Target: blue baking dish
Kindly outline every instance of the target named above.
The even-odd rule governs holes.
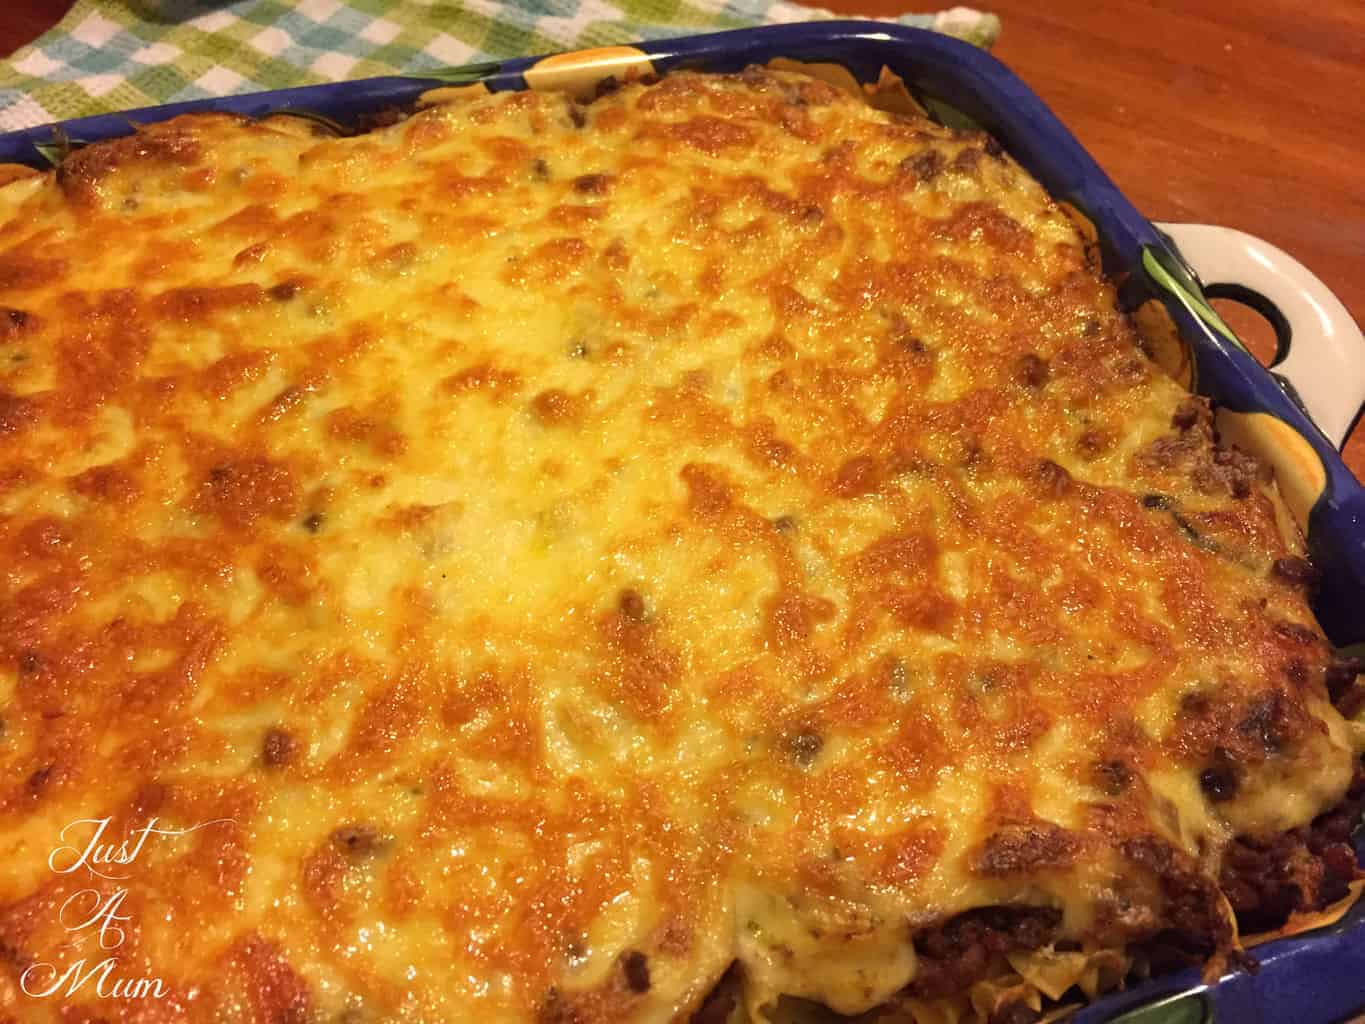
[[[945,123],[975,125],[990,131],[1058,200],[1069,204],[1095,225],[1106,271],[1120,282],[1120,300],[1129,310],[1163,308],[1180,335],[1170,363],[1195,390],[1216,400],[1220,429],[1273,463],[1287,504],[1304,529],[1323,578],[1314,611],[1337,646],[1365,645],[1365,490],[1344,465],[1337,450],[1365,402],[1365,339],[1340,302],[1305,268],[1275,247],[1239,232],[1203,225],[1153,225],[1134,208],[1039,98],[1000,62],[973,47],[934,33],[874,22],[831,21],[751,29],[475,65],[418,77],[394,76],[176,104],[85,118],[0,136],[0,161],[41,166],[55,150],[127,134],[136,126],[193,111],[227,111],[255,117],[281,112],[308,114],[352,130],[380,111],[409,106],[433,87],[481,84],[492,91],[543,88],[589,93],[605,78],[686,68],[729,72],[779,59],[823,66],[821,72],[875,83],[884,67],[898,75],[925,109]],[[1169,975],[1105,998],[1078,1012],[1076,1024],[1229,1024],[1339,1021],[1365,1010],[1365,908],[1358,907],[1330,927],[1268,943],[1255,951],[1262,967],[1205,986],[1193,971]],[[1256,304],[1276,327],[1280,351],[1271,372],[1261,367],[1220,319],[1206,298],[1222,294]]]

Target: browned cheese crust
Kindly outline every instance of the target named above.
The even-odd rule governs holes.
[[[760,1015],[784,994],[853,1014],[890,1001],[904,1020],[987,1015],[1005,997],[966,988],[1008,970],[1038,991],[1103,988],[1172,934],[1198,957],[1234,950],[1233,917],[1217,881],[1231,839],[1243,864],[1277,859],[1273,836],[1308,823],[1347,791],[1357,742],[1325,691],[1330,652],[1304,598],[1307,567],[1280,538],[1267,482],[1248,458],[1216,449],[1207,412],[1148,361],[1073,223],[991,140],[889,113],[798,74],[755,71],[731,77],[679,73],[582,104],[548,92],[464,96],[352,139],[202,114],[74,152],[57,171],[0,186],[0,1020],[282,1023],[322,1021],[653,1022]],[[110,842],[154,821],[160,830],[110,877],[60,869],[104,817]],[[31,998],[73,963],[114,956],[113,980],[158,979],[163,995],[69,986]],[[120,934],[112,948],[77,913],[122,891]],[[1309,902],[1341,882],[1342,864],[1302,883]],[[1284,897],[1252,886],[1235,897],[1254,910]]]

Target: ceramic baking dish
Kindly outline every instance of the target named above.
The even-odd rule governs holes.
[[[1341,303],[1306,268],[1268,243],[1228,228],[1185,224],[1154,225],[1138,213],[1049,109],[999,61],[970,46],[937,34],[873,22],[833,21],[754,29],[470,66],[421,77],[396,76],[191,102],[81,119],[0,136],[0,161],[41,166],[56,148],[126,135],[134,126],[193,111],[218,110],[257,116],[279,112],[304,113],[356,129],[382,110],[409,106],[432,87],[481,83],[491,90],[554,89],[590,94],[606,77],[689,68],[729,72],[779,59],[823,66],[818,73],[871,84],[885,67],[904,80],[914,97],[935,117],[949,124],[974,124],[991,132],[1053,195],[1094,223],[1107,271],[1120,285],[1120,300],[1128,309],[1163,307],[1179,333],[1176,348],[1162,359],[1195,390],[1216,400],[1220,431],[1272,462],[1288,507],[1303,527],[1324,578],[1314,610],[1337,646],[1365,645],[1365,491],[1342,463],[1338,449],[1365,402],[1365,339]],[[1365,909],[1358,907],[1334,925],[1257,948],[1261,969],[1204,986],[1193,971],[1163,977],[1090,1005],[1074,1018],[1078,1023],[1171,1024],[1202,1021],[1325,1024],[1365,1010]],[[1209,294],[1240,298],[1266,313],[1278,334],[1278,359],[1270,372],[1260,367],[1206,301]]]

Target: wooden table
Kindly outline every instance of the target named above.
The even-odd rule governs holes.
[[[1365,214],[1365,5],[1356,0],[1258,0],[1254,5],[1205,0],[979,0],[1001,16],[1005,30],[995,51],[1047,101],[1139,208],[1155,219],[1223,224],[1252,232],[1291,252],[1323,278],[1360,322],[1365,322]],[[0,52],[9,52],[57,21],[71,0],[7,0],[0,21]],[[818,0],[842,14],[881,16],[904,12],[906,0]],[[1254,315],[1220,306],[1255,351],[1269,352],[1269,328]],[[1347,449],[1347,463],[1365,480],[1365,426],[1357,428]],[[908,0],[913,8],[932,9],[922,0]]]

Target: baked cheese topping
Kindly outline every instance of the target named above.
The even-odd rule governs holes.
[[[1289,552],[1256,467],[1213,446],[1205,410],[1149,362],[1071,220],[990,140],[882,111],[801,74],[755,71],[732,77],[679,73],[580,104],[553,93],[467,94],[356,138],[322,137],[290,121],[187,116],[72,153],[57,170],[0,187],[0,1009],[25,1022],[85,1006],[111,1022],[685,1021],[738,959],[744,1012],[760,1020],[783,994],[855,1014],[894,998],[916,1014],[917,930],[977,907],[1047,907],[1069,945],[1017,969],[1074,982],[1105,951],[1150,937],[1173,921],[1172,872],[1194,879],[1219,948],[1236,942],[1212,881],[1229,838],[1301,826],[1346,790],[1355,745],[1322,684],[1329,652],[1299,589],[1271,571]],[[117,869],[63,871],[97,829],[117,841],[156,827]],[[121,891],[119,936],[74,924]],[[115,957],[102,996],[62,972]]]

